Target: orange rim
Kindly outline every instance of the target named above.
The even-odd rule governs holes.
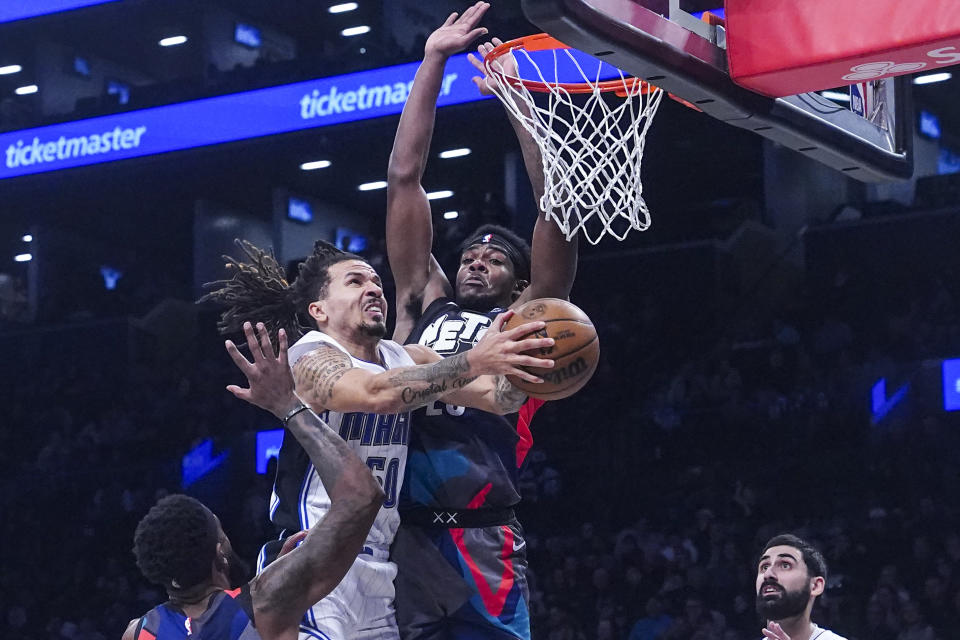
[[[635,91],[636,83],[640,83],[639,93],[644,94],[651,91],[655,88],[648,83],[632,76],[626,76],[622,79],[608,80],[595,83],[586,82],[570,83],[555,83],[506,77],[495,69],[491,69],[507,82],[515,86],[522,86],[533,92],[548,93],[554,88],[560,88],[572,94],[592,93],[597,90],[601,92],[612,92],[621,97]],[[484,60],[492,61],[505,55],[515,49],[524,49],[528,51],[537,51],[555,49],[567,49],[572,48],[547,34],[541,33],[507,41],[496,47],[485,56]]]

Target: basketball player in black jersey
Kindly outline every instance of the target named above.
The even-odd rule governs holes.
[[[282,556],[251,581],[234,590],[230,580],[232,549],[217,517],[198,501],[183,495],[172,495],[160,500],[138,524],[133,548],[138,565],[147,579],[166,588],[169,600],[130,624],[122,640],[171,640],[190,636],[210,640],[296,640],[304,612],[335,588],[350,568],[382,504],[385,495],[368,468],[336,433],[303,404],[294,392],[294,382],[287,360],[286,333],[279,330],[279,355],[275,354],[264,325],[259,325],[259,338],[247,322],[243,327],[254,362],[247,361],[230,340],[226,343],[229,354],[247,378],[250,388],[227,387],[234,395],[275,415],[307,451],[332,501],[327,515],[303,534],[289,540],[302,543]]]
[[[517,488],[519,469],[532,441],[527,424],[540,403],[531,400],[521,408],[518,419],[510,421],[498,415],[434,401],[413,415],[407,473],[401,497],[401,526],[391,554],[399,569],[396,584],[398,619],[403,640],[451,638],[530,638],[525,543],[512,508],[521,500]],[[388,171],[387,250],[397,289],[396,342],[424,344],[444,356],[455,356],[473,347],[499,311],[539,297],[568,298],[577,267],[577,242],[568,242],[556,225],[539,215],[533,234],[533,249],[509,230],[491,224],[477,229],[464,244],[454,287],[432,254],[433,233],[430,204],[421,182],[433,132],[436,103],[447,58],[467,47],[480,31],[477,26],[490,5],[480,1],[459,15],[454,14],[428,38],[423,59],[400,119]],[[539,148],[520,123],[511,118],[538,203],[544,186]],[[473,79],[483,93],[491,93],[485,77]],[[479,48],[481,55],[494,46],[488,42]],[[471,60],[482,71],[482,65],[475,57]],[[503,64],[516,64],[508,55]]]

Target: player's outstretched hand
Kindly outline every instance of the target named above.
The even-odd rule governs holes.
[[[478,27],[479,22],[489,8],[489,3],[481,1],[476,3],[460,14],[453,12],[443,24],[428,37],[425,47],[425,55],[436,54],[448,57],[463,50],[475,39],[487,33],[487,28]]]
[[[247,379],[250,388],[243,388],[237,385],[227,385],[227,390],[237,397],[268,411],[279,418],[283,418],[286,414],[298,401],[294,393],[294,380],[288,364],[287,349],[287,335],[281,328],[278,335],[279,354],[275,353],[264,324],[259,322],[256,333],[250,322],[245,322],[243,327],[248,346],[253,358],[252,364],[243,356],[231,340],[226,340],[225,345],[229,355]]]
[[[772,640],[791,640],[790,636],[784,631],[778,623],[770,621],[767,626],[762,631],[764,638],[768,638]]]
[[[533,357],[524,353],[532,350],[543,349],[553,346],[554,342],[553,338],[535,337],[528,337],[546,328],[546,323],[539,321],[526,323],[504,332],[503,326],[515,313],[511,310],[498,315],[480,341],[466,353],[474,373],[497,375],[515,375],[524,380],[534,383],[541,383],[542,379],[526,371],[522,367],[550,368],[554,366],[554,360]]]
[[[502,40],[495,37],[490,41],[480,44],[477,49],[479,57],[472,53],[468,54],[468,59],[471,63],[482,75],[473,77],[472,80],[483,95],[493,95],[497,85],[495,80],[490,77],[484,64],[483,59],[497,46],[502,45]],[[493,64],[505,77],[517,77],[518,73],[516,60],[512,53],[508,53],[498,58]]]

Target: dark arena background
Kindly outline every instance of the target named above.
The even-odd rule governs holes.
[[[960,114],[956,79],[909,87],[915,172],[911,180],[884,184],[860,183],[753,134],[664,99],[647,141],[642,177],[654,224],[622,242],[583,243],[572,300],[590,315],[600,334],[601,361],[593,381],[571,398],[546,404],[532,423],[535,443],[523,470],[520,515],[529,543],[532,637],[547,640],[750,640],[761,636],[754,605],[757,552],[771,535],[790,530],[819,545],[832,570],[813,617],[819,624],[856,640],[950,640],[960,637]],[[130,621],[166,598],[139,574],[131,552],[135,524],[161,495],[180,491],[199,498],[220,516],[237,552],[250,563],[273,532],[267,513],[280,423],[230,396],[224,386],[243,382],[216,331],[217,309],[195,304],[204,283],[224,277],[222,254],[235,252],[234,237],[273,247],[282,264],[294,264],[321,238],[359,252],[385,277],[388,303],[394,304],[384,240],[387,162],[403,98],[376,118],[333,94],[409,81],[430,32],[462,4],[443,0],[359,0],[333,11],[334,0],[134,0],[6,3],[0,10],[0,378],[4,406],[0,426],[0,639],[91,640],[119,638]],[[440,105],[424,186],[440,194],[432,200],[436,254],[451,268],[465,235],[482,222],[504,223],[528,238],[537,212],[515,137],[498,100],[481,100],[463,65],[447,105]],[[512,0],[494,4],[483,21],[491,36],[507,39],[539,31]]]

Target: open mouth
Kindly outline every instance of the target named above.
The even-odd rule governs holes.
[[[782,588],[777,585],[770,584],[762,586],[760,594],[765,597],[767,596],[780,595],[782,592]]]
[[[364,312],[371,313],[375,315],[383,315],[384,311],[382,305],[379,303],[372,303],[364,307]]]

